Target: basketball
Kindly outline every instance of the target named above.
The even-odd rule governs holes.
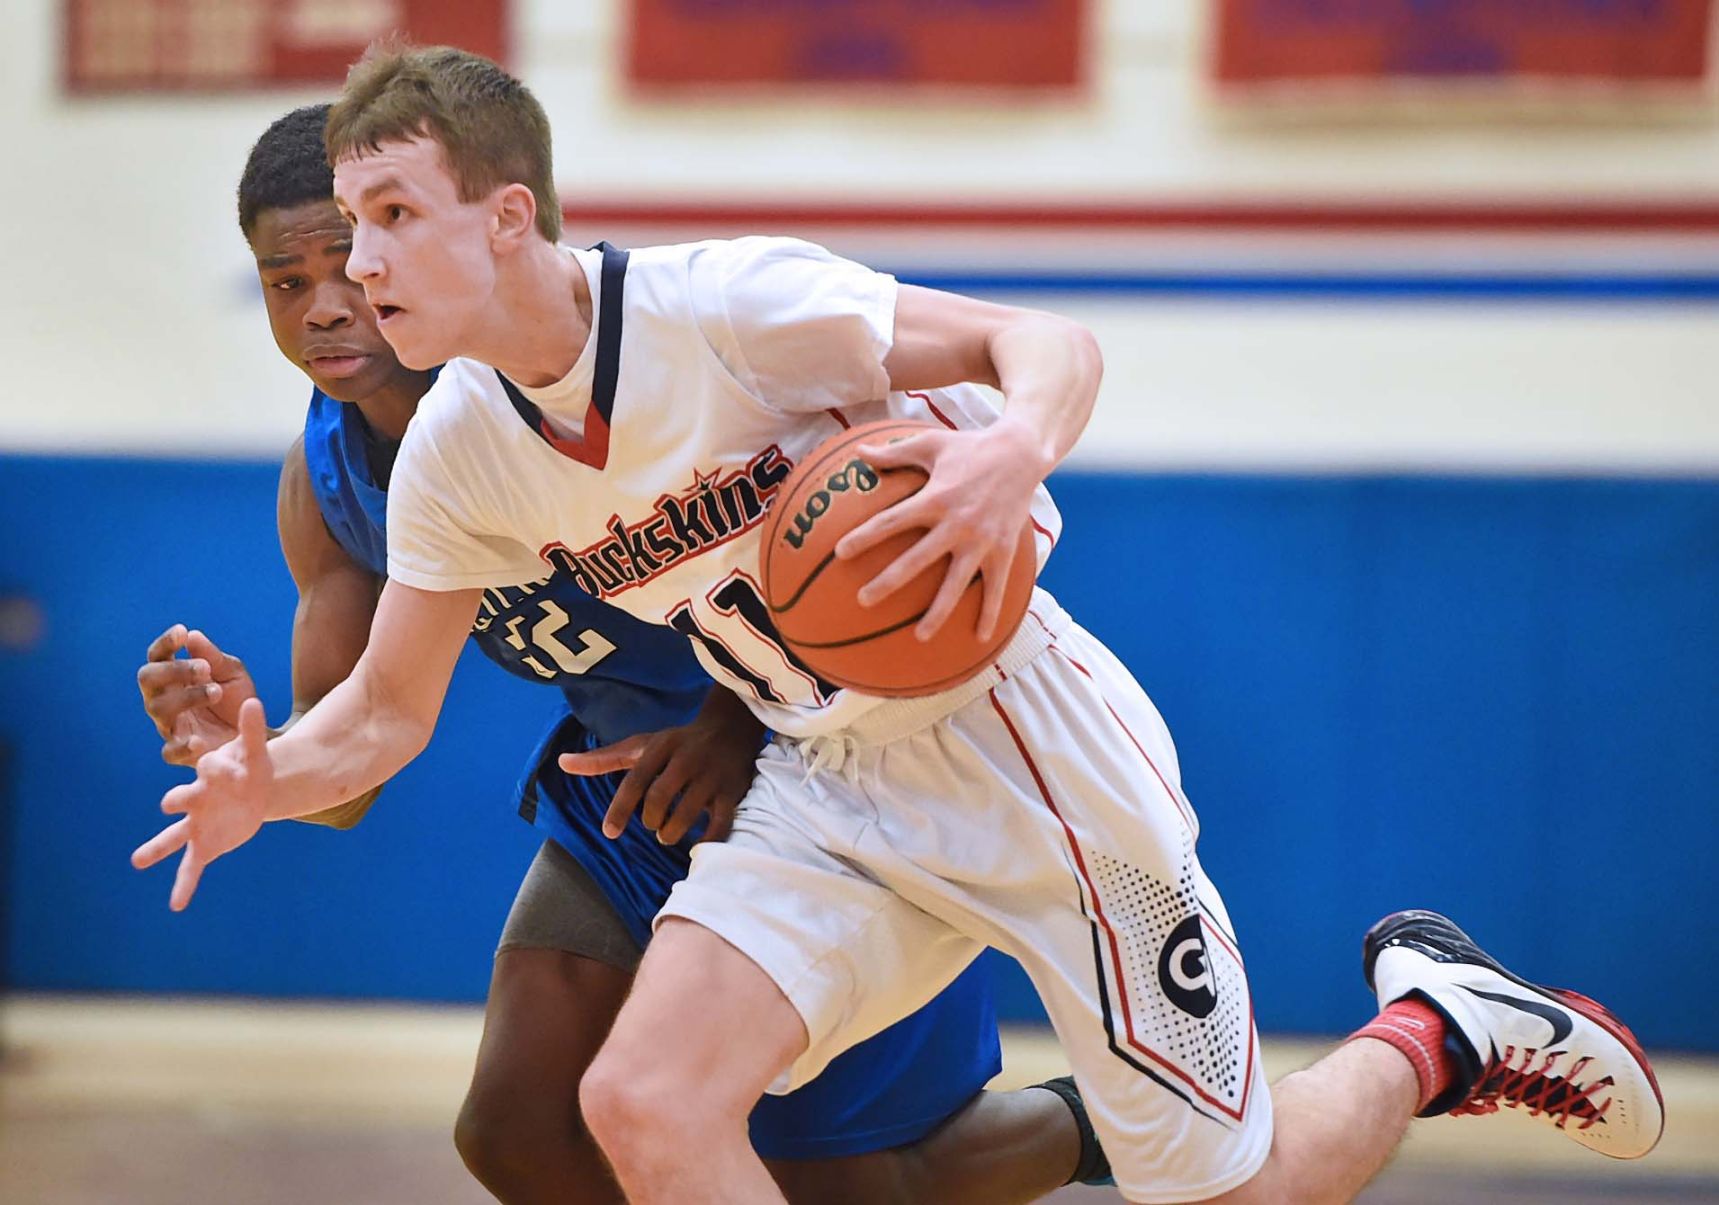
[[[1028,606],[1037,572],[1031,523],[1023,524],[995,635],[984,642],[977,635],[983,585],[975,576],[946,623],[928,643],[918,640],[913,629],[934,601],[948,568],[945,557],[874,606],[860,606],[856,593],[920,538],[923,528],[900,532],[852,561],[835,558],[834,547],[845,534],[922,487],[927,475],[916,467],[876,469],[859,455],[858,448],[938,427],[911,420],[884,420],[847,429],[814,449],[791,474],[766,515],[761,556],[763,588],[779,637],[804,665],[831,683],[878,696],[928,695],[957,685],[988,665],[1014,634]]]

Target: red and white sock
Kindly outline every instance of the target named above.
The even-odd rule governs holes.
[[[1354,1033],[1349,1040],[1369,1038],[1384,1042],[1401,1052],[1410,1062],[1418,1081],[1420,1096],[1415,1110],[1418,1114],[1448,1089],[1456,1074],[1452,1058],[1446,1047],[1446,1021],[1435,1009],[1417,999],[1405,998],[1389,1005],[1370,1023]]]

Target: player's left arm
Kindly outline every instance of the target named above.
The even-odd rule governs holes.
[[[967,381],[990,385],[1004,393],[1004,414],[991,426],[975,431],[931,431],[866,452],[879,466],[917,465],[930,475],[925,487],[847,535],[836,548],[839,556],[853,558],[899,531],[924,529],[926,534],[860,591],[862,605],[877,602],[947,556],[950,565],[942,588],[915,632],[927,640],[943,625],[975,573],[984,581],[979,634],[986,639],[994,632],[1020,529],[1027,523],[1034,490],[1071,449],[1089,420],[1102,376],[1102,355],[1092,332],[1077,322],[1049,313],[991,303],[924,288],[901,286],[896,300],[893,342],[883,364],[893,391],[932,389]]]

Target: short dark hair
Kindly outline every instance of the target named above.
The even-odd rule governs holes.
[[[284,208],[321,200],[333,200],[333,176],[326,157],[323,139],[330,105],[326,103],[295,108],[272,123],[251,148],[237,191],[239,225],[249,241],[260,213],[267,208]]]
[[[383,142],[424,136],[438,142],[464,202],[475,202],[504,184],[521,183],[530,189],[536,200],[536,227],[547,241],[558,242],[561,234],[561,210],[553,179],[551,135],[546,113],[527,87],[492,61],[458,48],[443,46],[415,47],[394,38],[373,44],[349,72],[346,84],[327,121],[326,148],[329,162],[378,150]]]

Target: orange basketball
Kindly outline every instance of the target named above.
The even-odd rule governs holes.
[[[845,430],[813,450],[796,468],[776,496],[766,516],[761,555],[763,590],[780,638],[804,664],[829,682],[873,695],[921,696],[954,687],[988,665],[1013,635],[1028,607],[1037,570],[1031,523],[1022,527],[996,634],[984,642],[976,634],[982,599],[981,581],[974,577],[947,622],[928,643],[918,640],[913,630],[933,601],[948,569],[945,557],[873,607],[860,606],[857,591],[917,541],[923,529],[901,532],[854,560],[837,560],[833,549],[842,536],[923,486],[927,474],[916,468],[877,469],[858,454],[860,445],[885,443],[935,426],[917,421],[885,420]]]

